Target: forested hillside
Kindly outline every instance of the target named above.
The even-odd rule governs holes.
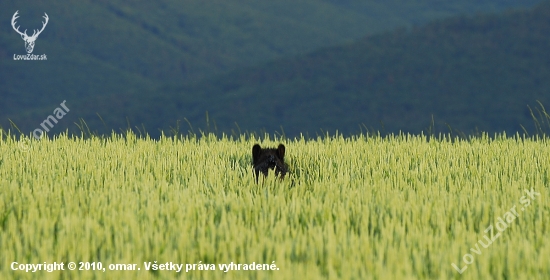
[[[386,129],[417,130],[428,125],[429,115],[434,114],[436,121],[447,121],[467,130],[472,123],[453,122],[438,110],[426,110],[425,106],[432,108],[434,89],[451,93],[458,88],[470,95],[486,91],[476,79],[493,79],[501,76],[482,76],[479,69],[510,66],[471,60],[478,56],[499,60],[510,53],[489,52],[484,45],[470,48],[477,36],[492,38],[496,49],[502,47],[499,40],[513,41],[517,48],[537,49],[528,38],[512,39],[514,35],[537,36],[517,29],[503,30],[519,21],[536,31],[545,28],[543,20],[532,18],[544,11],[516,13],[503,16],[463,17],[437,22],[425,27],[418,27],[429,20],[455,14],[472,14],[484,11],[497,11],[519,5],[528,6],[539,1],[465,1],[445,4],[435,1],[398,2],[324,1],[278,2],[274,4],[252,1],[158,1],[154,2],[90,1],[70,5],[25,1],[2,1],[0,15],[5,21],[0,27],[0,85],[0,126],[10,128],[8,119],[13,120],[24,133],[30,132],[65,99],[72,110],[53,131],[75,128],[74,122],[82,118],[95,130],[108,131],[129,125],[143,126],[154,135],[160,127],[165,129],[185,118],[198,126],[204,125],[206,110],[221,132],[234,129],[237,122],[243,130],[280,130],[281,125],[287,133],[316,132],[320,129],[355,131],[361,123],[373,128],[383,121]],[[15,10],[19,10],[18,24],[29,30],[40,27],[44,10],[49,12],[50,22],[37,41],[34,54],[48,54],[48,61],[12,61],[12,55],[24,53],[23,42],[8,23]],[[499,70],[519,76],[531,87],[532,75],[534,69],[525,55],[516,60],[521,65]],[[349,43],[352,39],[397,27],[417,27],[371,36],[354,43]],[[460,82],[469,75],[475,78],[459,88],[450,84]],[[461,112],[460,103],[444,112]],[[527,93],[522,91],[523,98],[539,94],[537,90]],[[406,122],[397,121],[403,114],[407,115]],[[340,45],[312,52],[315,48]],[[515,99],[507,95],[507,100],[515,105]],[[525,108],[524,103],[519,111],[523,117]],[[482,95],[492,101],[493,94]],[[502,119],[506,123],[518,116]],[[452,48],[463,49],[457,55]],[[441,102],[457,99],[456,95]],[[462,120],[479,118],[464,116]],[[544,79],[538,85],[544,87]]]

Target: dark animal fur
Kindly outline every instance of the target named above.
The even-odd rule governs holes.
[[[253,163],[256,180],[257,183],[260,171],[264,176],[268,176],[268,170],[271,169],[275,171],[275,175],[282,180],[288,171],[287,165],[284,163],[285,147],[283,144],[279,144],[278,148],[261,148],[259,144],[255,144],[252,149],[252,153]]]

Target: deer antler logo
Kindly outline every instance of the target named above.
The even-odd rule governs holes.
[[[35,41],[40,33],[43,31],[47,24],[49,19],[48,15],[45,12],[45,16],[42,17],[45,18],[45,22],[43,22],[43,25],[41,30],[37,32],[35,29],[32,36],[28,36],[26,33],[26,28],[24,32],[20,32],[19,29],[19,25],[18,27],[14,26],[16,25],[16,19],[19,18],[18,13],[18,11],[16,11],[12,18],[12,19],[11,23],[14,30],[21,35],[22,38],[25,42],[25,46],[27,53],[31,54],[33,50],[35,45]]]

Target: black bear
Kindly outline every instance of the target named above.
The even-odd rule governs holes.
[[[284,164],[285,147],[283,144],[279,144],[278,148],[261,148],[259,144],[255,144],[252,149],[252,154],[254,170],[255,172],[256,182],[258,182],[259,173],[262,172],[266,177],[268,174],[268,170],[271,169],[275,171],[275,175],[282,179],[283,179],[287,172],[287,167],[285,163]]]

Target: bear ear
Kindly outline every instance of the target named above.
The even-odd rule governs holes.
[[[279,144],[278,148],[277,149],[277,153],[280,159],[282,160],[284,158],[285,150],[285,146],[283,144]]]
[[[261,150],[261,148],[259,144],[255,144],[252,149],[252,153],[253,161],[256,162],[256,161],[259,157]]]

